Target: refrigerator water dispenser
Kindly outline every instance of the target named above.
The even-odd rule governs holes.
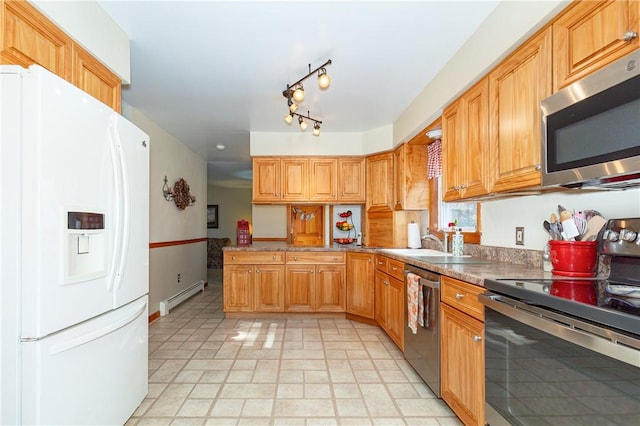
[[[65,269],[65,284],[70,284],[106,276],[106,256],[105,241],[104,214],[85,212],[67,212],[66,254]]]

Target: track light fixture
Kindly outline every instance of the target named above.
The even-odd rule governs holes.
[[[320,136],[320,126],[322,123],[322,121],[311,117],[309,111],[308,111],[306,116],[301,114],[292,112],[286,115],[284,119],[287,124],[291,125],[295,116],[299,117],[298,118],[298,123],[300,128],[303,132],[308,128],[308,123],[304,120],[312,121],[314,122],[313,129],[313,136]]]
[[[299,116],[299,123],[302,131],[306,130],[307,123],[302,120],[304,118],[315,122],[313,134],[317,137],[320,133],[320,127],[321,121],[313,119],[308,116],[309,112],[306,117],[296,113],[300,103],[304,100],[305,94],[302,82],[317,72],[319,86],[322,90],[326,90],[331,85],[331,79],[327,73],[326,66],[332,64],[331,58],[319,67],[311,71],[311,64],[309,64],[309,70],[308,74],[304,76],[293,84],[287,84],[286,89],[282,92],[284,97],[287,98],[287,102],[289,109],[289,113],[285,117],[285,122],[290,125],[293,121],[294,116]]]

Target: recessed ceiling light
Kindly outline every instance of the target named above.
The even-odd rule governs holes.
[[[221,151],[225,149],[226,148],[225,145],[221,144],[218,144],[214,147],[218,150]]]

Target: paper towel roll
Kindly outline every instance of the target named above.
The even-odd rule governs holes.
[[[418,223],[412,222],[408,224],[407,239],[407,244],[409,248],[421,248],[420,228]]]

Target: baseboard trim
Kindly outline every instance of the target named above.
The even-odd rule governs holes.
[[[157,311],[148,316],[148,322],[151,323],[157,319],[160,318],[160,311]]]

